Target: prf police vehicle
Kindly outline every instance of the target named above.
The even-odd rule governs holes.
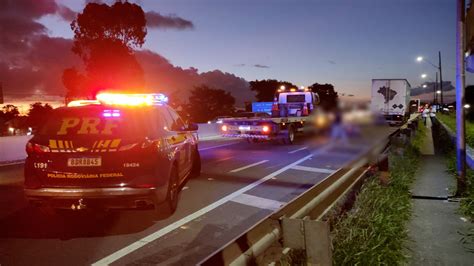
[[[188,177],[199,175],[201,168],[200,156],[198,151],[197,124],[185,124],[177,113],[166,104],[168,98],[162,94],[126,94],[100,93],[95,101],[73,101],[68,106],[55,109],[44,125],[39,128],[34,136],[27,144],[26,149],[28,156],[25,163],[25,194],[29,202],[36,206],[74,210],[90,208],[108,209],[123,208],[147,208],[164,204],[172,214],[176,208],[180,189]]]

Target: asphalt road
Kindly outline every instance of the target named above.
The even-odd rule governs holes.
[[[379,139],[385,138],[396,129],[387,127],[363,128],[361,135],[350,138],[348,143],[332,140],[323,136],[298,141],[294,146],[268,143],[249,144],[244,141],[220,139],[200,142],[202,161],[202,176],[188,181],[180,195],[180,201],[176,213],[168,217],[158,214],[154,211],[127,211],[104,214],[92,214],[85,212],[72,212],[65,215],[43,215],[28,207],[23,197],[22,187],[23,165],[0,167],[0,265],[50,265],[121,264],[154,264],[193,265],[250,227],[257,222],[329,175],[335,170],[355,159]]]

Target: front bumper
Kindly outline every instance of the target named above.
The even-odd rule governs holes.
[[[34,205],[47,205],[56,208],[70,208],[78,203],[82,204],[84,208],[89,207],[116,209],[129,208],[141,208],[152,205],[157,205],[165,200],[167,191],[166,186],[161,187],[145,188],[118,187],[120,188],[50,188],[28,189],[23,190],[28,201]]]

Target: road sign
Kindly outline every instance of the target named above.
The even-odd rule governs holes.
[[[253,102],[252,105],[252,112],[265,112],[271,114],[271,113],[273,102]]]

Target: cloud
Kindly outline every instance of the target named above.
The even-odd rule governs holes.
[[[331,60],[327,60],[328,63],[331,64],[335,65],[337,63],[335,61]]]
[[[236,64],[233,66],[239,67],[243,67],[247,65],[242,63],[240,64]]]
[[[225,90],[231,93],[236,99],[238,104],[253,99],[253,94],[249,88],[249,84],[245,79],[238,77],[233,74],[223,72],[219,70],[215,70],[207,72],[199,73],[198,69],[194,68],[190,68],[184,69],[180,67],[172,65],[167,59],[152,51],[148,50],[144,50],[136,53],[139,62],[144,70],[145,74],[146,86],[169,94],[179,92],[183,97],[187,98],[188,92],[196,86],[203,85],[207,85],[211,87]]]
[[[181,30],[188,29],[192,29],[194,28],[194,24],[190,21],[182,18],[175,15],[170,15],[166,16],[162,15],[157,12],[153,11],[150,11],[145,13],[146,20],[147,22],[147,26],[151,28],[177,29]]]
[[[73,21],[76,17],[77,16],[76,12],[75,12],[66,6],[62,5],[58,5],[58,9],[56,13],[62,18],[66,21],[70,22]]]
[[[255,64],[254,67],[259,68],[270,68],[270,66],[259,64]]]
[[[62,8],[53,1],[22,0],[18,1],[0,1],[0,60],[0,80],[3,86],[5,96],[9,98],[19,98],[30,96],[39,90],[45,94],[54,95],[65,95],[65,89],[62,83],[62,76],[63,70],[74,66],[80,69],[83,65],[78,56],[72,53],[71,49],[73,41],[70,39],[51,37],[47,35],[47,29],[36,20],[45,15],[63,13],[62,18],[72,19],[72,13],[67,10],[58,11]],[[190,90],[196,86],[205,85],[229,91],[236,98],[238,103],[252,99],[253,94],[249,89],[249,84],[245,79],[217,70],[202,72],[195,68],[183,68],[173,65],[165,58],[155,52],[148,50],[141,50],[136,52],[137,59],[144,71],[146,87],[154,91],[158,90],[166,93],[181,92],[186,99]]]

